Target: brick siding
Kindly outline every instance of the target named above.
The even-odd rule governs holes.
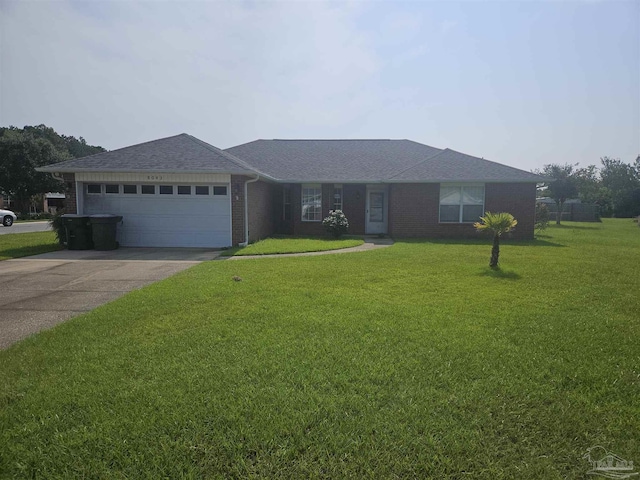
[[[254,242],[272,235],[276,232],[277,220],[277,215],[276,204],[277,192],[282,186],[262,181],[252,183],[248,184],[249,220],[249,241]]]
[[[245,241],[244,234],[244,182],[250,179],[250,177],[238,175],[231,175],[231,205],[232,227],[232,243],[234,246]]]
[[[75,177],[75,173],[63,173],[63,180],[65,184],[65,198],[63,203],[63,207],[66,213],[70,213],[74,214],[77,213],[77,197]]]
[[[389,235],[396,237],[451,238],[474,238],[478,235],[472,224],[455,224],[439,223],[439,184],[391,184],[389,199]],[[510,184],[488,183],[485,186],[485,211],[500,212],[505,211],[513,214],[518,221],[518,226],[512,236],[513,238],[526,239],[533,238],[534,232],[535,197],[535,184]]]
[[[513,238],[522,239],[531,239],[534,237],[535,219],[536,184],[522,183],[515,183],[511,184],[503,183],[488,183],[485,187],[485,210],[493,212],[507,212],[512,214],[518,222],[516,229],[511,235]]]

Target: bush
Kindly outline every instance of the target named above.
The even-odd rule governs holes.
[[[535,229],[537,233],[541,233],[543,231],[548,227],[550,219],[550,213],[548,208],[546,204],[542,203],[536,203],[535,214]]]
[[[335,238],[339,238],[342,235],[347,233],[349,226],[348,220],[344,213],[340,210],[331,210],[328,216],[323,219],[322,223],[326,231],[333,235]]]
[[[63,209],[58,209],[56,213],[52,217],[49,222],[53,230],[60,245],[66,245],[66,232],[65,227],[63,223],[62,215],[65,213]]]

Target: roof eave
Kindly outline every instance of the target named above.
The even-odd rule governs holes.
[[[102,168],[98,169],[92,168],[78,168],[64,167],[60,168],[48,167],[38,167],[35,171],[47,173],[137,173],[148,174],[152,173],[175,174],[219,174],[242,175],[256,175],[258,172],[247,170],[225,170],[203,169],[194,170],[166,169],[112,169]]]

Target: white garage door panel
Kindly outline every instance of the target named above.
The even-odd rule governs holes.
[[[231,245],[230,196],[198,195],[183,196],[175,195],[91,195],[84,193],[83,214],[110,213],[123,216],[123,223],[118,226],[118,240],[122,246],[157,247],[225,247]]]

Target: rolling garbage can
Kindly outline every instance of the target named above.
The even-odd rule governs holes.
[[[117,225],[124,217],[110,214],[97,214],[90,216],[90,220],[92,229],[92,237],[95,250],[112,250],[117,249],[119,245],[116,239],[117,229]]]
[[[87,250],[93,248],[92,235],[92,230],[89,216],[70,214],[65,214],[61,216],[65,229],[67,248],[70,250]]]

